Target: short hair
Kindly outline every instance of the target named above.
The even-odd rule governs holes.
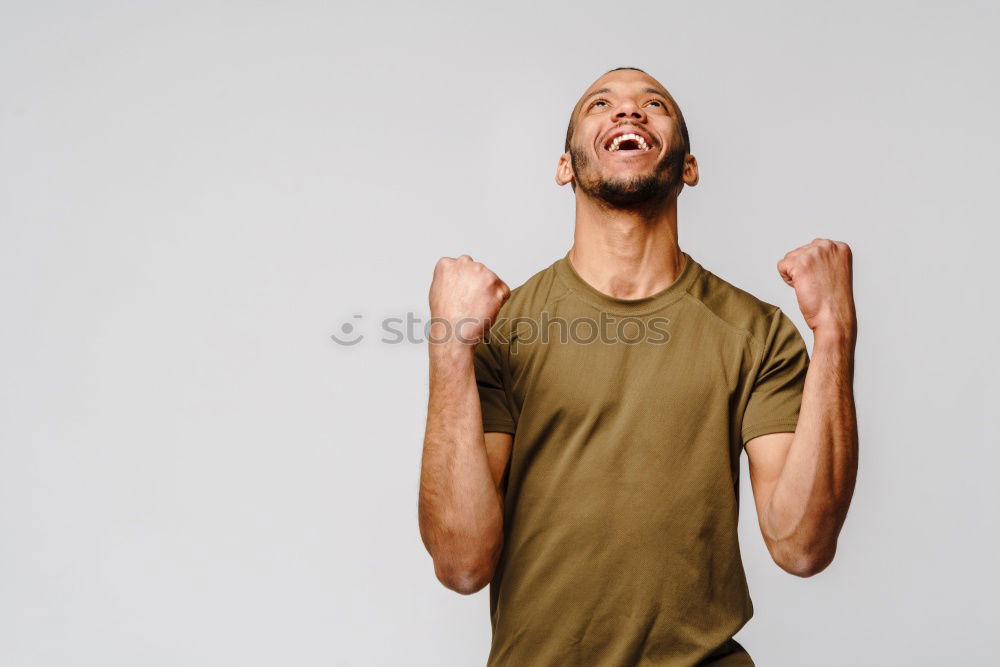
[[[686,122],[679,106],[671,95],[668,94],[671,102],[676,110],[678,118],[680,130],[684,145],[685,154],[690,154],[690,140]],[[575,129],[575,121],[577,109],[574,106],[568,125],[564,147],[564,152],[569,152],[571,139]],[[648,74],[647,72],[635,67],[619,67],[606,71],[605,74],[615,71],[622,70],[632,70]]]

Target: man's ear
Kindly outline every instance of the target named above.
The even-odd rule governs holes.
[[[560,156],[557,167],[556,177],[555,179],[558,185],[563,186],[572,181],[574,177],[574,175],[570,159],[570,154],[567,152]]]
[[[699,180],[699,172],[697,160],[694,155],[690,154],[685,155],[684,167],[682,177],[683,181],[687,186],[692,187],[698,184]]]

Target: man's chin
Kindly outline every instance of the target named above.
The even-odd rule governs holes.
[[[665,160],[634,173],[623,163],[616,165],[619,169],[611,169],[612,172],[622,170],[616,174],[609,174],[608,164],[593,170],[586,154],[571,149],[571,162],[574,172],[578,175],[577,186],[587,195],[613,208],[632,208],[653,205],[670,197],[672,192],[679,191],[680,177],[673,178],[673,174],[683,167],[682,163],[671,167],[671,161]]]
[[[635,206],[664,198],[670,193],[670,184],[661,182],[652,176],[643,178],[619,179],[609,179],[601,181],[589,194],[613,207],[626,207]]]

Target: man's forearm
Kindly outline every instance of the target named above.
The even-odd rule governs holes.
[[[820,570],[834,558],[837,539],[846,517],[855,485],[858,455],[857,423],[853,391],[855,330],[847,327],[836,331],[815,330],[813,353],[807,373],[797,426],[788,455],[765,512],[763,529],[791,561],[805,562],[804,570]]]
[[[421,535],[434,560],[438,578],[449,587],[462,592],[471,592],[480,588],[502,547],[502,502],[490,470],[482,424],[481,407],[476,384],[472,348],[467,345],[450,341],[430,344],[430,389],[419,498],[419,519]]]

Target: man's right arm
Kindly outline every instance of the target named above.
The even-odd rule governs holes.
[[[436,266],[430,296],[433,322],[429,338],[430,384],[427,420],[422,459],[418,512],[421,537],[433,560],[437,578],[448,588],[469,595],[485,587],[491,580],[503,546],[503,483],[513,437],[506,433],[485,433],[474,367],[474,347],[510,294],[509,288],[487,268],[464,255],[456,259],[442,258]]]

